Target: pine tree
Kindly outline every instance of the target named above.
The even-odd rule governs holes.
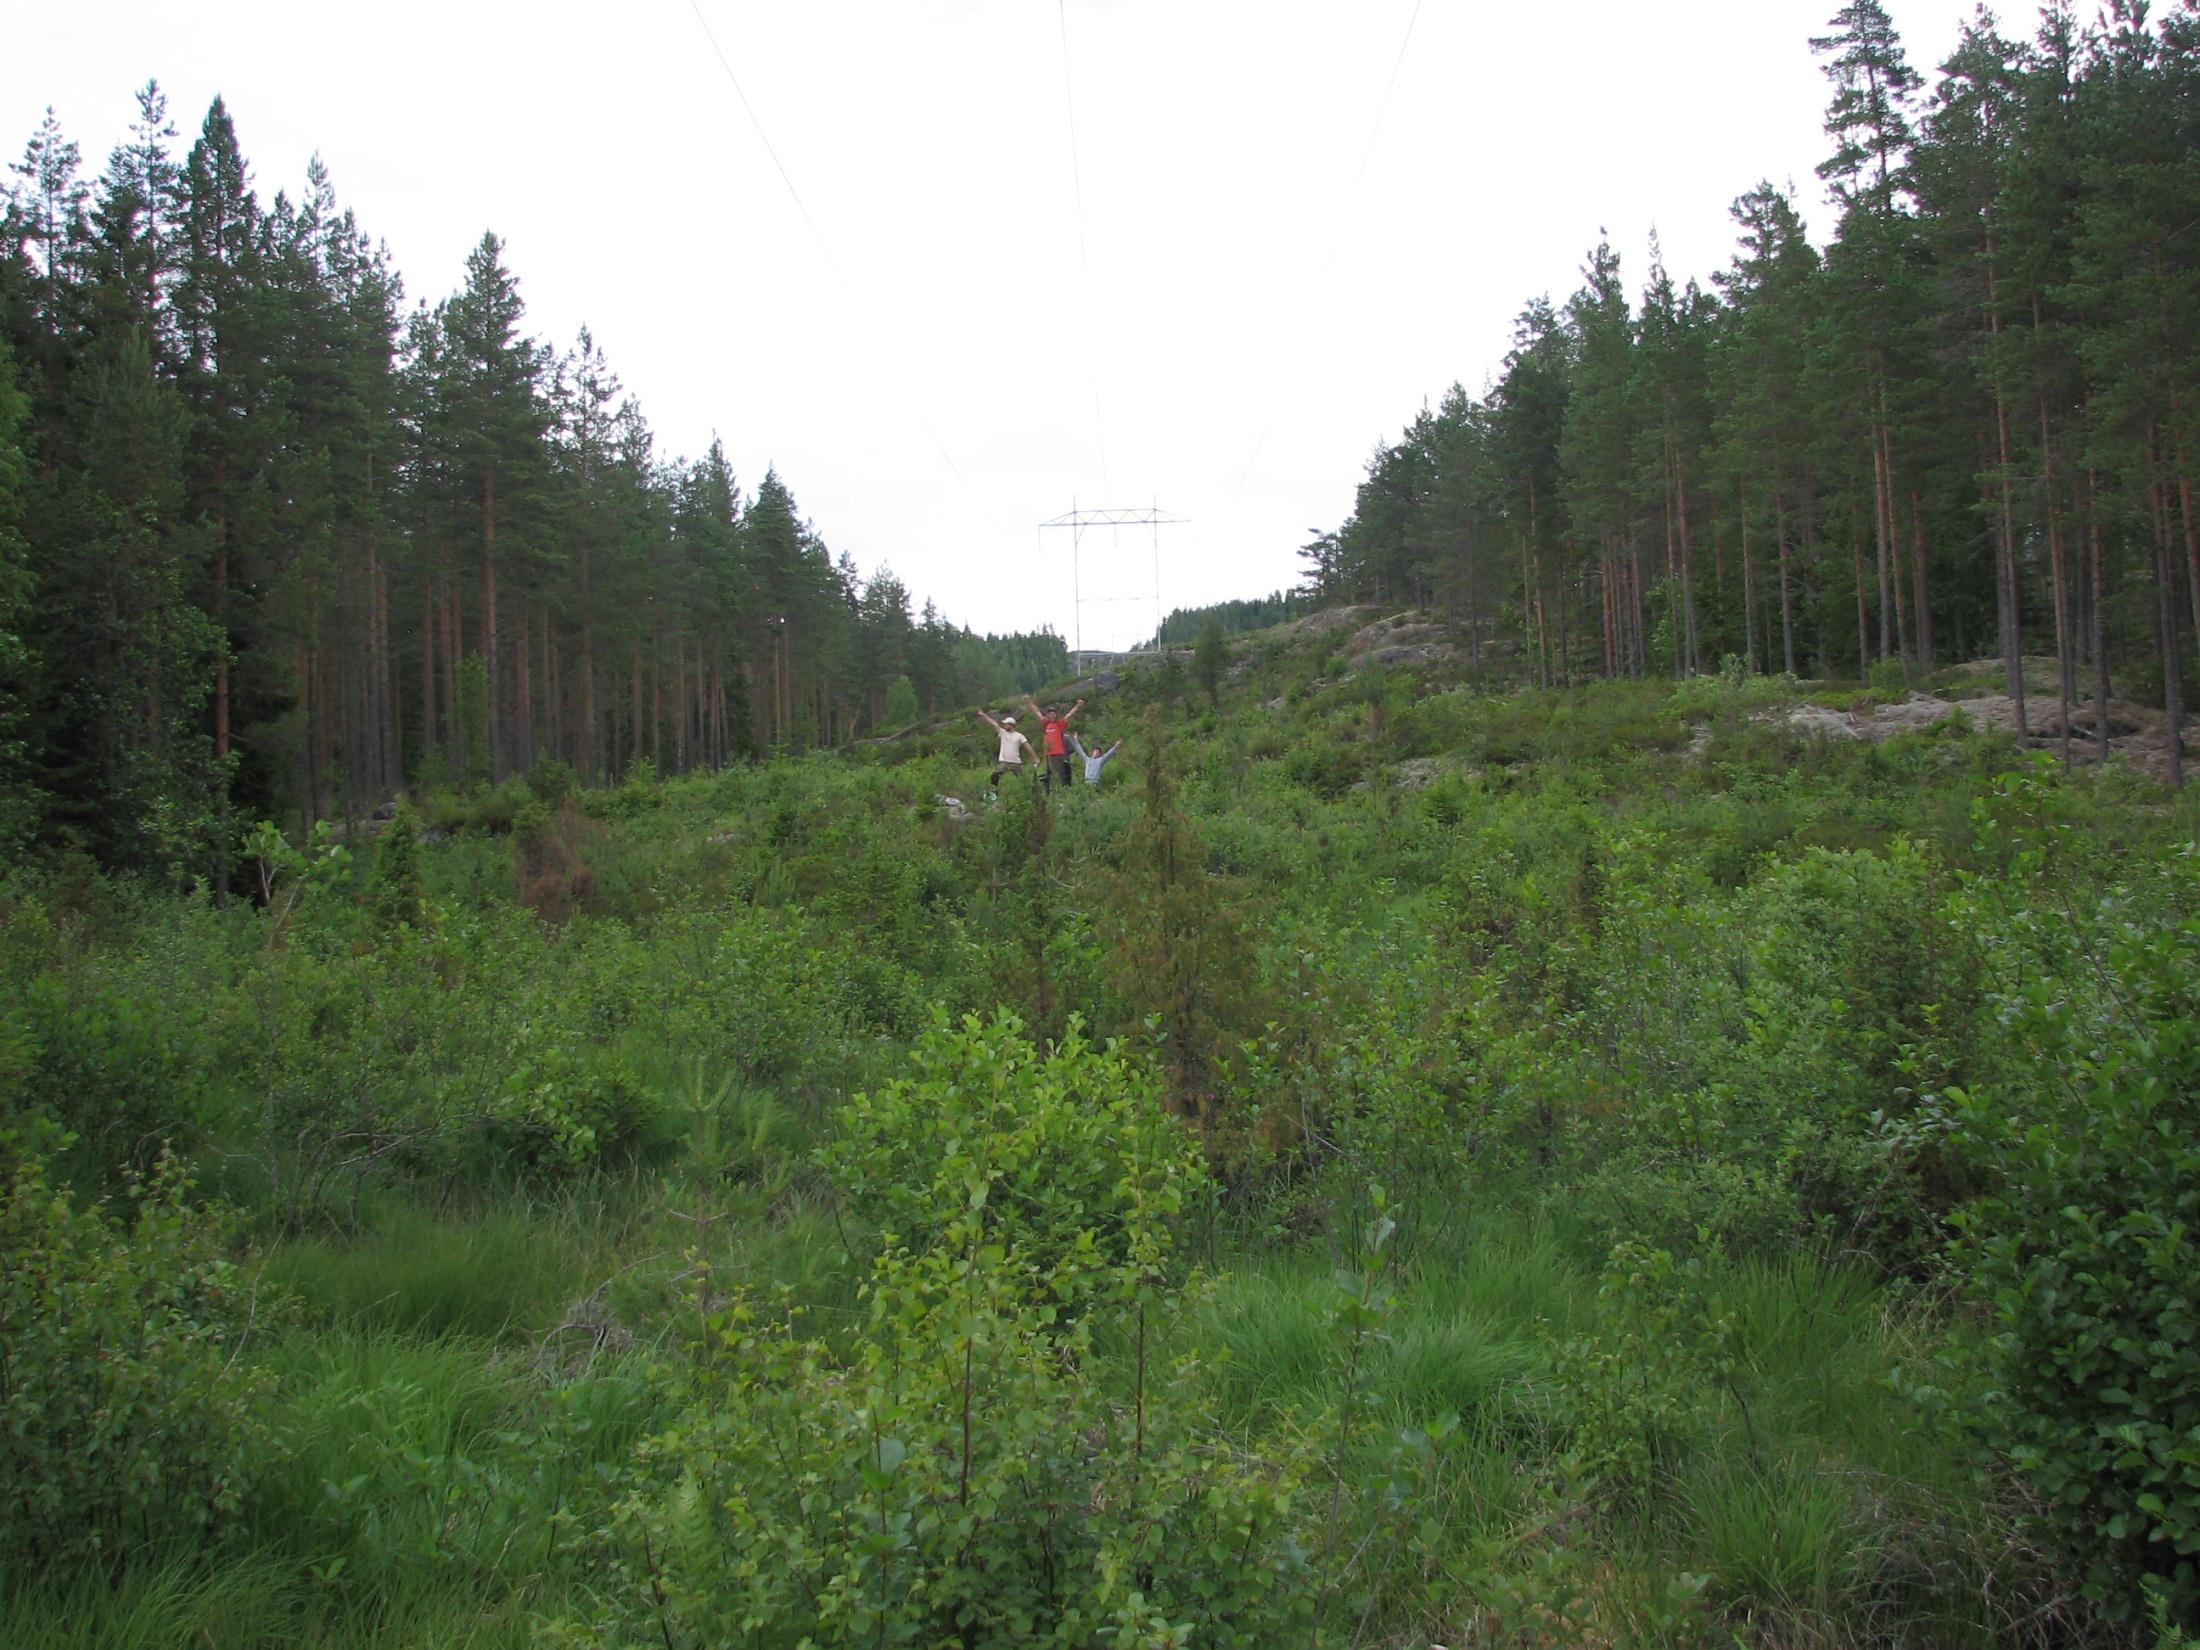
[[[1819,261],[1790,198],[1767,181],[1735,201],[1731,210],[1743,237],[1731,269],[1718,278],[1727,300],[1712,352],[1722,489],[1731,500],[1744,588],[1745,658],[1768,669],[1776,651],[1783,673],[1796,675],[1797,543],[1816,507],[1805,483],[1805,456],[1811,440],[1811,413],[1806,394],[1810,335]],[[1760,546],[1770,540],[1770,587],[1760,592],[1751,532]],[[1778,650],[1771,643],[1776,614]]]
[[[33,788],[27,740],[32,651],[27,638],[35,589],[25,545],[17,529],[31,469],[22,443],[29,422],[30,402],[19,386],[13,353],[5,336],[0,336],[0,856],[19,860],[35,836],[43,800]]]
[[[1636,415],[1633,397],[1633,330],[1620,280],[1618,256],[1601,240],[1583,270],[1586,285],[1569,304],[1568,321],[1574,342],[1575,364],[1560,445],[1564,499],[1574,534],[1595,553],[1604,674],[1640,677],[1646,665],[1645,596],[1632,481]]]
[[[1826,393],[1838,423],[1829,429],[1834,457],[1848,471],[1859,672],[1868,671],[1874,651],[1870,624],[1873,579],[1865,572],[1864,545],[1871,543],[1876,569],[1879,655],[1910,663],[1910,650],[1900,636],[1905,560],[1895,503],[1908,454],[1898,444],[1899,388],[1912,374],[1920,298],[1915,277],[1914,223],[1906,210],[1912,130],[1908,109],[1920,83],[1879,0],[1852,0],[1831,20],[1835,33],[1811,41],[1837,91],[1824,121],[1836,151],[1817,168],[1843,207],[1840,233],[1828,258],[1821,358]]]
[[[1521,567],[1521,623],[1532,644],[1539,683],[1548,687],[1557,676],[1571,681],[1571,664],[1566,658],[1564,584],[1553,579],[1559,573],[1555,553],[1563,520],[1561,449],[1572,388],[1566,337],[1548,300],[1538,298],[1516,318],[1514,340],[1492,406],[1491,453],[1503,477],[1493,488],[1518,542]],[[1553,605],[1558,613],[1554,648]]]
[[[528,518],[543,485],[543,437],[549,420],[541,393],[547,353],[518,330],[524,311],[515,276],[504,266],[502,242],[487,232],[466,261],[466,285],[441,311],[451,410],[449,428],[464,483],[478,512],[474,541],[479,550],[479,640],[487,686],[487,767],[492,784],[523,763],[514,684],[525,661],[525,604],[504,599],[499,573],[534,523]]]
[[[1636,490],[1644,498],[1655,497],[1664,569],[1661,584],[1670,636],[1670,665],[1677,676],[1703,668],[1695,569],[1696,537],[1690,510],[1701,481],[1709,421],[1707,348],[1710,303],[1692,282],[1677,291],[1664,266],[1653,234],[1651,272],[1640,309],[1631,394],[1640,416],[1635,433]]]
[[[1250,954],[1229,904],[1207,871],[1206,852],[1178,800],[1177,755],[1166,739],[1158,710],[1148,710],[1138,740],[1142,778],[1139,814],[1125,837],[1122,872],[1113,882],[1103,924],[1116,991],[1137,1017],[1152,1027],[1158,1039],[1172,1106],[1181,1115],[1199,1120],[1212,1143],[1221,1118],[1216,1105],[1220,1064],[1247,1003]]]
[[[1211,617],[1202,629],[1194,651],[1193,672],[1201,687],[1209,697],[1211,706],[1218,706],[1220,687],[1227,668],[1227,645],[1219,622]]]

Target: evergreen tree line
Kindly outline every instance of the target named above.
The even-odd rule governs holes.
[[[131,133],[94,180],[49,113],[8,182],[0,223],[0,851],[74,846],[108,865],[221,876],[242,823],[361,814],[408,786],[504,781],[553,760],[598,783],[644,760],[666,773],[851,737],[897,710],[940,708],[1067,673],[1058,636],[977,637],[950,624],[885,570],[867,579],[826,547],[775,472],[745,492],[716,441],[700,460],[668,459],[587,329],[562,355],[526,333],[518,284],[493,233],[472,250],[460,292],[409,309],[389,255],[340,206],[318,161],[301,196],[261,202],[221,100],[182,157],[158,84],[146,86]]]
[[[1292,619],[1312,609],[1314,605],[1303,593],[1278,591],[1263,597],[1231,600],[1202,607],[1172,609],[1162,621],[1154,638],[1140,646],[1146,649],[1195,645],[1211,620],[1225,637],[1265,629]]]
[[[1832,244],[1813,247],[1790,193],[1764,182],[1733,203],[1740,245],[1711,291],[1676,283],[1655,251],[1639,300],[1630,307],[1617,257],[1600,238],[1568,303],[1529,302],[1499,375],[1479,399],[1457,386],[1374,456],[1348,519],[1303,550],[1315,594],[1441,607],[1466,624],[1478,666],[1493,646],[1542,683],[1706,669],[1732,655],[1752,670],[1909,681],[1942,662],[1998,652],[2021,719],[2026,713],[2023,653],[2052,653],[2058,685],[2033,690],[2032,732],[2106,736],[2110,690],[2162,704],[2178,725],[2200,605],[2193,475],[2200,453],[2200,14],[2185,0],[2156,21],[2142,0],[2114,0],[2091,26],[2052,3],[2030,42],[2007,39],[1982,8],[1926,92],[1878,0],[1851,0],[1812,43],[1835,90],[1825,122],[1834,150],[1818,169],[1840,212]]]

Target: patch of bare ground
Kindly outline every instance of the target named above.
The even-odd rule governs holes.
[[[1386,610],[1378,604],[1356,604],[1320,610],[1303,618],[1274,627],[1268,634],[1275,639],[1286,641],[1308,640],[1357,630],[1382,616]]]
[[[1807,702],[1761,712],[1757,720],[1778,723],[1829,739],[1879,741],[1903,732],[1922,731],[1960,714],[1975,728],[2017,736],[2030,749],[2058,751],[2064,725],[2053,682],[2053,660],[2026,659],[2022,733],[2016,699],[2004,691],[1977,691],[1978,687],[2003,680],[2000,664],[1986,660],[1952,670],[1946,693],[1913,692],[1900,701],[1880,705],[1863,698],[1847,709]],[[2156,776],[2167,774],[2170,734],[2165,712],[2111,696],[2106,706],[2109,755]],[[2099,706],[2087,695],[2071,705],[2069,730],[2072,760],[2090,763],[2098,759]]]

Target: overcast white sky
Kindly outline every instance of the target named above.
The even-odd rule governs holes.
[[[1705,278],[1732,253],[1728,203],[1763,177],[1795,182],[1819,231],[1830,227],[1814,173],[1828,88],[1808,48],[1839,0],[1547,0],[1322,0],[633,0],[627,4],[71,2],[0,25],[0,147],[14,158],[50,103],[95,176],[132,117],[134,88],[157,76],[187,147],[213,95],[225,96],[263,199],[298,186],[315,151],[366,230],[389,243],[412,300],[447,295],[485,227],[505,238],[534,333],[562,348],[588,323],[670,453],[697,454],[719,433],[746,487],[774,464],[831,547],[895,572],[959,623],[1080,633],[1068,535],[1035,529],[1071,507],[1156,505],[1191,521],[1160,533],[1162,608],[1263,593],[1296,580],[1298,546],[1343,519],[1371,451],[1455,381],[1484,386],[1528,296],[1570,294],[1586,248],[1607,228],[1638,291],[1654,226],[1674,276]],[[1155,540],[1141,529],[1088,534],[1080,559],[1084,645],[1120,645],[1152,631]],[[1913,62],[1930,77],[1970,8],[1958,0],[1888,0]],[[698,4],[817,230],[813,237],[707,40]],[[2004,30],[2028,34],[2037,10],[2016,0]]]

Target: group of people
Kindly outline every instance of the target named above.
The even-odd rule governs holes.
[[[1013,713],[997,717],[982,709],[977,714],[995,731],[999,741],[996,766],[988,788],[997,793],[1002,776],[1022,774],[1027,755],[1039,765],[1041,787],[1048,789],[1058,780],[1066,787],[1071,783],[1070,755],[1072,751],[1083,761],[1085,783],[1098,786],[1106,763],[1122,748],[1121,739],[1103,750],[1088,748],[1079,736],[1068,733],[1069,724],[1086,702],[1078,699],[1066,712],[1057,707],[1043,708],[1029,695],[1025,702],[1041,728],[1042,740],[1037,748],[1019,728]]]

